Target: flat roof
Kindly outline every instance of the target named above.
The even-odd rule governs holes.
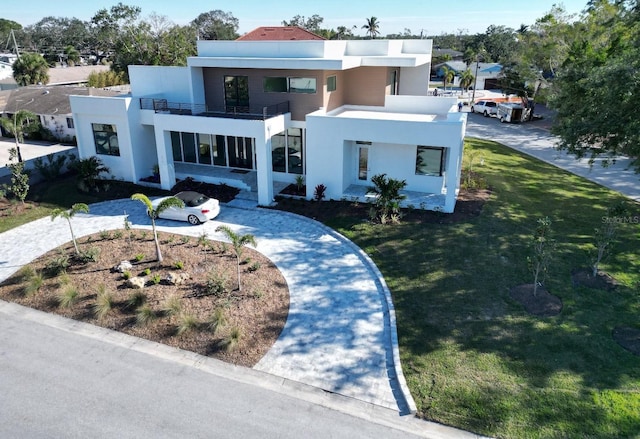
[[[434,121],[439,116],[435,114],[426,114],[406,113],[382,111],[363,110],[345,109],[335,113],[328,113],[327,116],[346,118],[354,118],[371,119],[403,121],[428,122]]]

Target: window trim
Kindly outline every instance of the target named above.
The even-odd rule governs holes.
[[[117,127],[115,124],[103,123],[93,123],[91,124],[94,142],[94,146],[96,150],[96,155],[120,156],[119,140],[117,131]],[[105,133],[109,139],[109,143],[107,152],[101,152],[98,147],[98,144],[96,136],[97,133]],[[118,146],[115,147],[111,145],[111,138],[114,133],[115,135]],[[111,130],[107,131],[103,129],[96,130],[97,125],[103,128],[106,126],[111,127]],[[111,135],[107,134],[111,132]],[[104,146],[102,149],[104,150]]]

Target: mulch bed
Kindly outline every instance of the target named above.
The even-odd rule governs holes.
[[[213,184],[197,181],[191,178],[187,178],[180,181],[171,189],[172,194],[183,191],[195,191],[203,194],[211,198],[215,198],[222,203],[227,203],[233,200],[240,191],[238,188],[232,187],[225,184]]]
[[[615,279],[606,273],[601,271],[597,272],[596,276],[593,276],[592,270],[588,268],[580,268],[571,270],[571,275],[572,285],[577,286],[584,286],[590,288],[609,291],[615,290],[617,288],[618,284]]]
[[[538,286],[535,297],[533,293],[534,289],[534,284],[524,284],[514,287],[510,291],[510,297],[522,304],[525,310],[530,314],[540,317],[550,317],[558,315],[562,310],[563,304],[560,298],[550,293],[543,287]]]
[[[0,298],[47,312],[53,313],[215,358],[234,364],[251,367],[257,363],[276,341],[287,320],[289,304],[289,293],[286,281],[275,265],[262,254],[250,248],[244,248],[241,267],[242,291],[237,291],[236,258],[230,245],[214,241],[199,239],[159,232],[164,260],[160,265],[156,260],[154,242],[150,232],[138,230],[104,232],[92,235],[79,241],[80,250],[99,249],[98,262],[72,263],[63,274],[52,275],[46,267],[53,261],[75,252],[71,243],[47,253],[29,264],[36,272],[45,274],[43,283],[37,293],[27,296],[24,291],[28,283],[20,271],[0,285]],[[125,260],[133,262],[132,276],[145,276],[147,283],[143,289],[128,288],[122,273],[111,271],[114,266]],[[156,318],[147,325],[137,321],[136,306],[127,303],[137,291],[145,295],[145,303],[153,309]],[[108,291],[113,297],[113,310],[101,319],[95,314],[99,291]],[[68,308],[59,306],[61,295],[70,288],[75,288],[78,294],[74,304]],[[222,310],[226,323],[214,331],[206,322],[215,310]],[[176,331],[185,315],[191,316],[198,322],[193,329],[181,334]],[[225,291],[213,295],[207,286],[207,279],[218,279],[227,286]],[[173,285],[164,280],[171,274],[189,273],[189,279],[182,284]],[[170,298],[178,301],[182,311],[173,315],[166,311]],[[225,345],[235,328],[241,335],[233,349],[227,349]],[[162,280],[158,283],[151,282],[154,275]],[[141,260],[135,263],[136,255],[141,256]]]

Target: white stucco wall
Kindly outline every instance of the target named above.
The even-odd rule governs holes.
[[[96,149],[93,134],[92,123],[114,124],[117,130],[120,156],[113,156],[101,154],[97,156],[110,170],[113,178],[129,181],[137,181],[137,176],[134,164],[133,141],[136,137],[137,130],[143,128],[138,124],[130,122],[128,111],[132,102],[131,97],[103,97],[81,96],[70,96],[71,106],[75,123],[78,146],[78,154],[80,159],[85,159],[92,156],[96,156]]]
[[[162,66],[129,66],[129,73],[131,88],[131,94],[135,97],[161,97],[172,102],[191,102],[192,92],[190,68],[184,67]]]
[[[41,125],[51,131],[54,136],[59,140],[63,140],[67,138],[71,139],[76,136],[75,128],[68,128],[67,118],[72,118],[72,114],[66,114],[62,115],[58,114],[59,115],[41,115],[40,118]]]

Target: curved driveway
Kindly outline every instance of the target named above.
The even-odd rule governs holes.
[[[271,259],[283,273],[290,290],[290,308],[286,325],[274,346],[256,366],[257,370],[405,413],[415,410],[415,405],[405,384],[399,362],[394,314],[388,289],[376,267],[362,251],[343,237],[317,222],[284,212],[261,209],[242,209],[224,206],[216,220],[197,226],[165,220],[157,221],[159,230],[198,237],[204,232],[210,239],[225,240],[215,229],[223,223],[241,234],[251,233],[256,237],[259,251]],[[66,220],[59,218],[53,221],[47,217],[0,234],[0,282],[36,257],[69,241],[70,235]],[[129,200],[119,200],[91,205],[89,214],[77,214],[72,220],[75,234],[79,237],[101,231],[123,228],[126,213],[134,228],[150,228],[150,222],[141,203]]]

